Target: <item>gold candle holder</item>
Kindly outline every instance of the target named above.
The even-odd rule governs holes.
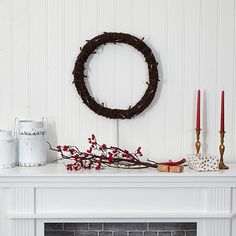
[[[199,154],[201,146],[200,137],[200,133],[201,129],[195,129],[196,131],[196,141],[195,146],[197,154]]]
[[[220,135],[220,144],[219,148],[220,154],[220,158],[219,169],[223,170],[225,169],[229,169],[229,167],[224,164],[224,159],[223,159],[225,148],[224,141],[225,131],[219,131]]]

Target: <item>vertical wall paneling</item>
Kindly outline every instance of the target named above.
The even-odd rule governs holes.
[[[81,1],[74,0],[69,2],[67,1],[64,2],[64,53],[63,51],[64,57],[64,85],[64,130],[65,140],[70,144],[74,144],[81,143],[78,137],[81,132],[80,128],[78,124],[80,122],[79,119],[80,101],[75,87],[73,83],[73,77],[72,73],[74,66],[75,61],[78,54],[80,50],[79,48],[82,42],[81,35],[81,30],[76,30],[81,28],[82,23],[81,14],[82,11],[81,6]]]
[[[234,80],[234,50],[233,52],[234,44],[234,24],[231,24],[231,22],[234,22],[234,0],[228,0],[224,1],[220,0],[219,6],[220,12],[220,22],[218,35],[220,37],[218,50],[219,56],[218,65],[219,87],[217,93],[218,101],[217,105],[219,108],[220,102],[220,93],[223,88],[225,91],[225,102],[226,114],[225,127],[227,132],[225,138],[225,143],[226,147],[225,154],[231,161],[231,156],[232,150],[229,148],[232,143],[232,138],[234,130],[233,128],[232,109],[232,102],[233,93],[236,93],[230,88],[233,88]],[[218,132],[219,126],[220,109],[218,109],[217,115],[218,119],[216,128]],[[219,135],[217,141],[217,147],[219,144]]]
[[[64,140],[63,127],[62,112],[64,103],[63,98],[64,89],[63,88],[64,83],[63,78],[64,78],[62,66],[63,62],[63,45],[62,26],[64,24],[62,20],[63,4],[63,0],[49,0],[47,7],[48,14],[47,25],[47,49],[48,53],[47,62],[47,99],[48,97],[47,106],[48,104],[47,111],[47,115],[50,119],[55,120],[55,126],[57,141],[55,142],[62,143]]]
[[[87,137],[94,132],[101,142],[119,146],[132,150],[142,145],[145,157],[157,160],[178,159],[184,155],[194,152],[196,96],[197,89],[202,88],[202,151],[217,155],[219,142],[220,92],[225,89],[226,127],[227,134],[225,138],[226,150],[225,157],[227,161],[235,161],[236,150],[235,145],[236,112],[235,108],[236,98],[235,66],[236,58],[236,7],[235,0],[69,0],[8,0],[0,0],[0,67],[0,129],[11,129],[15,115],[21,119],[39,119],[47,115],[49,123],[48,140],[54,144],[77,144],[83,149],[87,148]],[[157,59],[160,78],[157,94],[151,106],[142,114],[130,120],[111,120],[98,116],[83,104],[74,86],[72,72],[77,55],[87,40],[105,31],[127,32],[140,38],[145,37],[145,42],[150,45]],[[90,57],[85,72],[88,76],[87,83],[92,95],[99,102],[109,107],[127,108],[138,101],[146,89],[148,77],[146,65],[141,54],[128,45],[115,45],[110,44],[98,49],[97,53]]]
[[[149,136],[148,138],[149,130],[149,123],[150,109],[147,109],[145,112],[131,120],[133,127],[132,134],[131,132],[132,138],[132,147],[135,148],[142,146],[143,152],[145,153],[145,157],[149,158],[149,148],[148,150],[149,142]],[[150,0],[148,0],[144,7],[142,0],[135,0],[134,13],[134,34],[140,38],[144,37],[147,44],[151,40],[150,37],[150,14],[149,16],[150,10]],[[132,103],[136,103],[141,97],[144,93],[147,87],[148,75],[147,66],[143,62],[143,57],[140,55],[135,53],[134,62],[134,71],[132,84],[133,94],[133,99]]]
[[[0,38],[0,68],[1,66],[0,75],[0,92],[1,96],[0,103],[0,114],[8,114],[1,117],[1,123],[0,128],[2,129],[11,128],[11,124],[9,122],[9,116],[12,117],[12,108],[11,110],[12,102],[12,84],[13,76],[12,72],[13,70],[12,66],[13,66],[12,60],[13,48],[12,40],[13,36],[12,32],[13,22],[13,15],[12,2],[7,0],[3,0],[5,1],[0,1],[0,33],[4,32],[4,38],[2,35]]]
[[[30,30],[29,17],[30,5],[28,0],[23,0],[21,1],[14,1],[13,9],[14,13],[14,106],[14,113],[13,115],[18,117],[25,118],[29,118],[29,83],[30,79],[29,74],[29,70],[30,62],[29,64],[30,48],[30,34],[31,34]]]
[[[117,81],[116,65],[117,61],[116,55],[117,53],[117,48],[119,45],[115,46],[112,44],[107,44],[106,46],[99,49],[94,57],[96,65],[97,71],[91,84],[92,90],[96,92],[96,98],[100,103],[104,103],[104,106],[115,108],[115,85]],[[97,34],[105,32],[112,32],[116,31],[116,20],[117,6],[116,1],[104,0],[98,0],[97,21]],[[98,126],[99,134],[98,138],[104,142],[110,145],[116,144],[117,136],[117,124],[116,120],[108,119],[101,116],[96,118],[99,123]],[[95,69],[90,69],[93,71]],[[106,69],[103,68],[110,68]]]
[[[45,57],[44,53],[45,47],[45,1],[41,1],[33,0],[28,3],[30,8],[29,11],[29,29],[30,33],[29,38],[29,62],[29,84],[28,88],[29,88],[28,94],[29,102],[29,113],[31,119],[41,119],[44,114],[45,110],[45,97],[46,93],[45,86]]]
[[[194,129],[196,116],[195,117],[196,107],[196,93],[197,89],[201,87],[200,79],[201,77],[201,56],[200,45],[202,33],[202,23],[201,25],[202,18],[202,14],[201,1],[189,0],[184,2],[186,6],[185,11],[185,22],[184,20],[185,28],[185,32],[184,36],[185,38],[184,43],[185,51],[184,49],[185,55],[183,63],[184,65],[184,76],[185,80],[184,99],[183,103],[184,117],[184,153],[194,153],[195,149],[194,150],[195,133]],[[202,89],[202,101],[204,96],[204,92]],[[204,106],[204,103],[201,104]],[[204,142],[203,147],[204,149]]]
[[[168,18],[168,64],[167,68],[168,72],[168,76],[166,84],[168,92],[166,99],[167,99],[167,116],[166,118],[168,123],[167,132],[167,145],[169,152],[169,157],[180,156],[181,146],[181,116],[181,106],[182,86],[181,82],[183,77],[181,61],[182,63],[183,46],[182,42],[183,38],[183,32],[182,34],[183,26],[182,22],[183,8],[183,0],[179,0],[175,1],[169,1],[168,10],[169,11]]]
[[[97,34],[98,25],[97,20],[97,14],[99,14],[99,5],[100,1],[92,0],[86,1],[88,0],[84,1],[83,2],[83,26],[82,45],[84,45],[85,44],[87,39],[89,39],[93,37]],[[87,142],[87,137],[94,133],[99,136],[98,123],[98,117],[83,104],[81,104],[81,108],[80,113],[81,111],[82,127],[81,134],[83,138],[82,141],[83,143]],[[92,96],[96,97],[97,96],[93,93],[96,93],[96,89],[93,88],[92,85],[97,85],[97,81],[95,80],[95,76],[97,72],[97,68],[96,61],[91,59],[87,65],[86,68],[86,72],[85,72],[89,77],[88,82],[87,84],[92,87],[91,88],[92,92],[91,91]],[[86,148],[88,144],[84,144],[84,148]],[[93,56],[91,57],[93,58],[97,55]],[[96,83],[92,83],[93,80]],[[81,102],[81,98],[80,100],[77,102]]]
[[[182,66],[181,64],[182,76],[181,81],[183,92],[181,92],[181,129],[180,136],[181,134],[180,147],[180,154],[182,157],[186,153],[185,148],[185,135],[184,137],[185,129],[185,123],[186,111],[184,108],[185,95],[186,87],[186,66],[185,68],[186,62],[186,20],[186,12],[187,2],[188,1],[184,0],[182,2],[183,7],[182,14],[182,56],[181,60]]]
[[[127,45],[120,45],[117,51],[117,73],[116,96],[116,106],[119,108],[127,108],[131,102],[132,92],[132,88],[131,79],[133,75],[133,60],[132,62],[133,54],[133,49]],[[133,29],[134,19],[133,21],[134,13],[134,0],[118,0],[117,3],[117,31],[127,33],[134,34]],[[132,128],[129,120],[118,120],[119,126],[119,132],[118,141],[119,145],[131,150],[131,130]]]
[[[168,1],[164,0],[152,0],[150,4],[151,5],[150,32],[151,39],[150,43],[158,63],[158,69],[160,82],[159,83],[157,91],[157,95],[154,100],[152,106],[150,110],[150,157],[164,159],[166,150],[165,145],[165,125],[166,121],[165,117],[166,91],[165,86],[167,75],[166,71],[166,67],[167,55],[166,56],[167,48],[167,13]],[[157,148],[151,148],[155,146]]]
[[[84,37],[85,25],[84,18],[85,14],[84,9],[85,9],[84,5],[84,0],[80,0],[80,5],[78,11],[81,13],[77,15],[78,17],[77,21],[80,23],[79,28],[80,26],[80,30],[78,30],[79,34],[79,37],[77,38],[78,42],[77,41],[78,47],[80,47],[84,44],[83,37]],[[78,120],[77,121],[77,126],[76,126],[78,131],[77,135],[77,142],[82,143],[82,129],[83,125],[82,114],[82,109],[81,102],[78,101],[81,101],[79,97],[77,95],[76,103],[75,107],[76,107],[76,116]],[[80,135],[78,135],[79,132]],[[78,54],[77,52],[76,55]]]
[[[203,41],[201,46],[203,47],[202,52],[202,84],[206,101],[204,109],[204,116],[205,123],[202,124],[203,133],[206,138],[205,148],[206,152],[213,152],[218,153],[218,149],[216,145],[216,140],[218,137],[217,129],[218,129],[216,120],[218,115],[218,109],[219,103],[215,99],[217,98],[216,94],[218,90],[218,77],[217,72],[218,70],[217,65],[219,56],[217,47],[219,43],[219,37],[218,30],[220,19],[219,10],[218,8],[219,0],[216,1],[212,0],[203,1],[203,18],[204,20],[203,25],[204,29],[203,34]]]
[[[119,122],[120,138],[119,143],[124,147],[128,148],[133,149],[137,148],[138,146],[142,146],[147,157],[149,155],[148,150],[148,142],[149,138],[147,137],[148,129],[147,118],[147,114],[144,113],[139,116],[131,120],[127,120]],[[130,59],[130,68],[128,76],[127,75],[124,77],[128,78],[129,83],[128,87],[131,89],[124,95],[130,97],[130,104],[125,103],[127,108],[131,105],[132,106],[139,100],[144,93],[147,87],[146,82],[148,81],[148,77],[146,64],[143,63],[143,56],[135,50],[136,49],[131,48]],[[143,5],[142,1],[131,1],[131,26],[131,33],[140,38],[144,37],[148,44],[149,19],[149,7],[150,1],[147,1],[148,4]],[[126,86],[125,92],[128,90]]]
[[[234,158],[236,150],[235,139],[236,141],[236,114],[235,116],[236,108],[235,110],[236,102],[236,93],[234,92],[236,89],[236,3],[234,0],[234,30],[233,28],[234,33],[234,37],[233,54],[233,78],[232,95],[232,128],[231,126],[232,134],[232,141],[230,145],[231,149],[231,160],[235,160]]]
[[[112,93],[113,89],[113,81],[115,81],[110,78],[114,75],[110,73],[112,73],[113,63],[113,50],[110,45],[105,47],[100,47],[95,54],[90,57],[87,64],[87,68],[86,72],[89,78],[87,84],[90,89],[91,95],[100,103],[104,102],[104,106],[113,106],[114,98]],[[82,37],[84,41],[82,45],[85,43],[85,40],[89,39],[107,30],[104,29],[114,30],[114,1],[107,1],[107,7],[105,7],[106,3],[102,1],[88,0],[90,1],[83,1],[84,6],[83,9],[83,33]],[[87,137],[94,133],[101,141],[110,144],[116,142],[116,132],[114,132],[116,123],[112,120],[107,119],[102,117],[99,117],[93,112],[82,104],[81,105],[81,111],[82,115],[81,119],[83,125],[81,134],[83,135],[84,139],[82,139],[83,144],[86,140],[87,142]],[[108,70],[104,70],[105,67],[112,68]]]

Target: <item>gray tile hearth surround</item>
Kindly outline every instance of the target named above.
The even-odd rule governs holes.
[[[45,236],[196,236],[196,230],[197,226],[196,223],[45,223]]]

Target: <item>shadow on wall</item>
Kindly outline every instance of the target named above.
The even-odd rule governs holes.
[[[47,120],[47,128],[46,141],[50,143],[53,147],[57,146],[57,139],[56,128],[56,124],[54,119],[50,117],[48,117]],[[57,153],[49,150],[49,146],[47,144],[46,149],[47,163],[48,163],[52,162],[57,159]]]

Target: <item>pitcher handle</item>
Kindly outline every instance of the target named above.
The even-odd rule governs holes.
[[[16,138],[18,133],[19,123],[19,118],[17,117],[15,117],[14,121],[14,125],[12,133],[14,134],[12,134],[14,138]]]
[[[43,126],[45,131],[47,131],[47,118],[46,117],[42,117]]]

